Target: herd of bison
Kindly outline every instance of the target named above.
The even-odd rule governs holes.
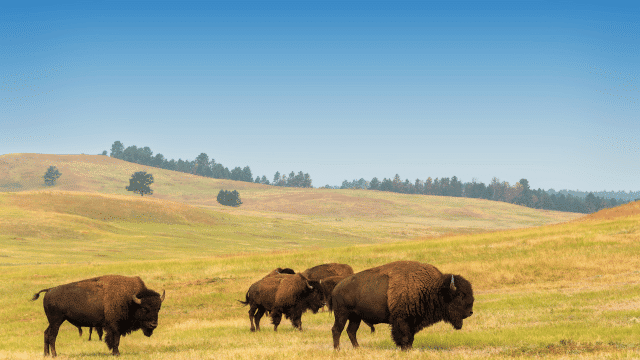
[[[249,306],[250,331],[260,330],[260,319],[266,314],[270,316],[275,332],[284,314],[296,329],[302,330],[301,315],[308,310],[315,313],[326,304],[336,317],[332,329],[334,349],[339,349],[340,336],[348,320],[347,333],[353,347],[359,347],[356,334],[361,322],[367,324],[373,333],[375,324],[383,323],[390,324],[392,340],[403,350],[411,349],[417,331],[440,321],[448,322],[456,329],[461,329],[465,318],[471,316],[474,299],[470,282],[459,275],[443,274],[434,266],[413,261],[398,261],[355,273],[350,265],[334,263],[318,265],[298,274],[289,268],[278,268],[250,286],[241,304]],[[55,344],[59,328],[64,321],[68,321],[79,329],[81,336],[83,327],[95,328],[101,340],[104,329],[106,343],[113,355],[118,355],[120,337],[141,329],[146,336],[151,336],[158,323],[158,314],[166,295],[147,288],[141,278],[116,275],[106,275],[41,290],[34,295],[32,300],[37,300],[41,292],[45,292],[43,306],[49,325],[44,333],[44,355],[57,356]]]

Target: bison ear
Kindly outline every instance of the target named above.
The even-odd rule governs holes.
[[[445,302],[448,303],[452,301],[453,301],[454,295],[456,291],[456,287],[454,281],[453,275],[452,274],[450,278],[448,275],[444,275],[443,278],[443,283],[441,289],[440,287],[440,292],[443,297]]]
[[[132,298],[133,301],[139,305],[141,305],[142,301],[141,299],[136,296],[138,295],[134,295]]]
[[[163,292],[161,298],[160,297],[161,302],[163,302],[165,298],[165,291],[163,288]]]

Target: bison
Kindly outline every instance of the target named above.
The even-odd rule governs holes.
[[[238,301],[244,305],[250,305],[249,314],[251,332],[260,330],[259,321],[265,313],[270,313],[275,332],[279,326],[283,313],[296,329],[302,330],[301,323],[301,316],[307,310],[312,310],[315,314],[324,304],[322,292],[319,282],[310,280],[301,274],[281,274],[270,277],[266,277],[251,285],[245,296],[245,301]]]
[[[345,264],[333,263],[326,263],[328,264],[323,264],[312,267],[306,270],[302,274],[306,277],[311,280],[322,281],[331,277],[335,277],[335,276],[343,278],[354,273],[353,269],[349,265]],[[330,307],[329,297],[325,291],[325,304]],[[334,286],[338,283],[336,282],[332,285]]]
[[[100,342],[101,340],[102,342],[103,331],[104,330],[100,327],[96,327],[96,331],[98,334]],[[88,340],[91,341],[92,333],[94,327],[89,327],[89,336]],[[78,328],[80,338],[83,334],[82,328],[79,325]]]
[[[386,323],[391,325],[391,333],[394,343],[403,350],[411,349],[415,334],[422,329],[440,321],[448,322],[457,330],[462,328],[464,319],[472,315],[474,298],[471,283],[459,275],[443,274],[434,266],[412,261],[398,261],[363,271],[350,276],[338,283],[332,293],[332,308],[334,312],[335,320],[332,330],[334,349],[339,349],[340,336],[348,320],[347,333],[354,348],[359,346],[356,336],[361,320],[371,324]]]
[[[44,332],[44,355],[57,356],[55,344],[59,328],[65,320],[77,327],[89,327],[104,328],[106,333],[105,340],[113,355],[119,355],[119,348],[120,337],[141,329],[146,336],[151,336],[158,323],[158,314],[165,296],[165,291],[161,295],[154,291],[147,288],[142,280],[138,277],[129,277],[117,275],[106,275],[41,290],[33,296],[32,301],[37,300],[41,292],[46,292],[43,301],[44,311],[50,324]]]

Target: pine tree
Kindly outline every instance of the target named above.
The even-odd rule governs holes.
[[[55,166],[50,166],[44,176],[43,175],[44,181],[46,186],[54,186],[57,180],[61,175],[61,174]]]

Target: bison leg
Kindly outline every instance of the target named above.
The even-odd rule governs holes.
[[[254,325],[254,320],[256,312],[256,310],[259,308],[253,304],[251,304],[251,305],[248,312],[250,321],[250,329],[253,333],[254,332],[256,331],[256,327]]]
[[[282,317],[282,313],[278,311],[272,311],[271,313],[272,323],[274,326],[274,331],[277,331],[277,327],[278,327],[281,321]]]
[[[49,326],[47,328],[44,333],[44,355],[46,356],[51,353],[52,358],[57,356],[55,344],[59,329],[59,328],[65,320],[64,318],[59,315],[55,314],[51,314],[47,313],[47,318],[49,322]]]
[[[112,350],[112,354],[116,356],[120,354],[119,352],[119,348],[120,334],[118,331],[111,328],[107,328],[106,330],[106,334],[105,341],[107,344],[109,349]]]
[[[57,356],[55,344],[59,328],[61,324],[54,323],[49,325],[49,326],[45,331],[45,345],[44,354],[45,356],[49,355],[49,349],[53,358]]]
[[[93,331],[93,327],[90,327],[89,330],[89,336],[88,341],[91,341],[92,331]]]
[[[260,321],[263,316],[265,312],[265,310],[263,307],[259,307],[256,314],[255,315],[254,320],[256,328],[256,331],[260,331],[260,327],[259,325]]]
[[[347,333],[352,344],[354,348],[360,347],[357,341],[356,334],[361,322],[361,318],[354,314],[352,314],[349,318],[349,324],[347,328]]]
[[[303,331],[302,330],[301,316],[297,316],[291,319],[291,320],[293,327],[299,330],[299,331]]]
[[[401,347],[402,351],[411,350],[414,339],[414,333],[407,322],[402,320],[393,321],[392,326],[391,332],[393,340],[397,346]]]
[[[368,325],[370,327],[371,333],[375,333],[375,329],[374,325],[368,322],[364,321],[366,325]]]
[[[99,340],[102,341],[103,334],[103,330],[102,327],[98,327],[100,326],[96,327],[96,331],[99,337]]]
[[[334,324],[332,328],[333,341],[334,345],[334,349],[339,350],[340,337],[348,319],[348,315],[347,313],[335,311],[334,313],[335,319]]]
[[[77,327],[79,332],[79,333],[80,338],[83,334],[82,328],[79,326]]]

